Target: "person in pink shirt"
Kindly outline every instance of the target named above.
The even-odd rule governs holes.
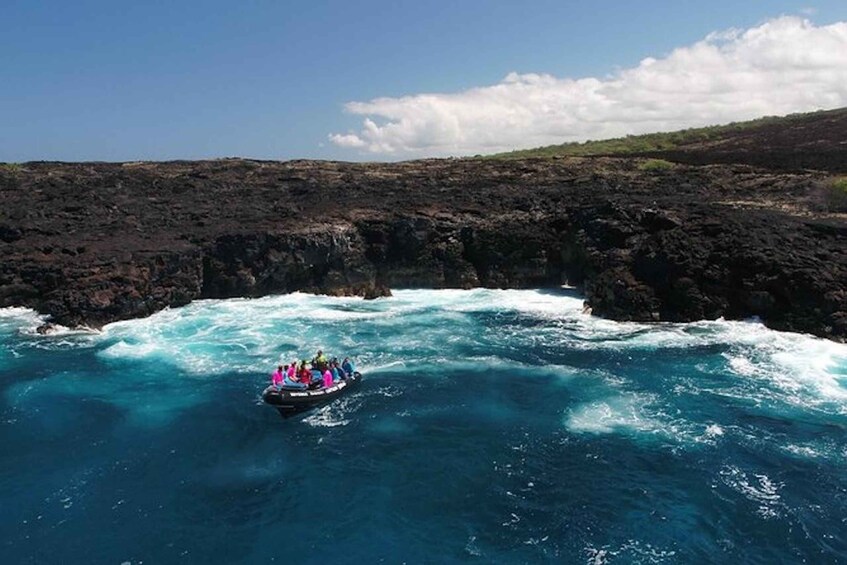
[[[332,373],[328,370],[330,369],[326,369],[323,374],[323,384],[324,388],[328,388],[332,386],[333,384],[333,380]]]
[[[295,380],[296,372],[296,367],[297,363],[295,360],[288,368],[287,375],[289,379],[293,381]]]
[[[308,388],[308,381],[302,382],[296,376],[296,367],[286,365],[283,371],[283,378],[282,387],[288,389],[297,389],[302,390]]]
[[[283,366],[279,365],[277,371],[273,373],[272,378],[272,383],[275,387],[279,388],[282,386],[284,378],[283,370]]]

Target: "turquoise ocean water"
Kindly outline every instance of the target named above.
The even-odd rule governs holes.
[[[0,563],[590,563],[847,563],[847,346],[810,337],[768,330],[754,321],[648,325],[610,322],[581,314],[582,298],[565,291],[409,290],[376,301],[297,294],[251,300],[201,301],[144,319],[111,324],[99,333],[68,332],[39,337],[34,330],[42,320],[25,309],[0,309]],[[332,404],[287,420],[258,399],[276,363],[313,355],[319,347],[334,355],[354,357],[365,378],[360,388]]]

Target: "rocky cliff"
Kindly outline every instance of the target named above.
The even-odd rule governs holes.
[[[538,287],[570,284],[580,286],[595,314],[619,320],[680,321],[707,318],[760,316],[769,326],[845,340],[847,333],[847,221],[843,215],[821,213],[818,204],[820,188],[830,175],[826,172],[758,170],[746,165],[675,165],[670,170],[644,171],[641,159],[600,157],[526,160],[429,160],[392,164],[360,164],[303,161],[271,162],[232,159],[194,162],[140,163],[29,163],[0,170],[0,306],[26,305],[51,315],[58,324],[98,326],[119,319],[136,317],[205,297],[255,296],[295,291],[379,296],[399,287]]]

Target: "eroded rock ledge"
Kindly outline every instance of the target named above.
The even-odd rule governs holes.
[[[826,172],[774,172],[735,165],[675,166],[671,171],[641,172],[638,159],[574,158],[530,161],[436,160],[391,164],[354,164],[303,161],[282,163],[239,160],[155,163],[32,163],[0,172],[0,306],[25,305],[50,314],[58,324],[98,326],[116,320],[143,316],[199,298],[253,296],[296,291],[379,296],[397,287],[487,287],[520,288],[573,284],[581,287],[595,314],[619,320],[672,321],[759,316],[771,327],[845,340],[847,332],[847,224],[843,216],[820,214],[816,200]]]

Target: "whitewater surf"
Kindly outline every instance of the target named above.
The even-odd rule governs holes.
[[[0,425],[1,562],[47,561],[57,544],[68,559],[123,563],[193,560],[450,561],[723,562],[837,561],[847,554],[844,517],[847,513],[847,346],[812,337],[768,330],[757,322],[708,321],[686,324],[617,323],[583,314],[581,296],[562,290],[399,290],[394,297],[370,301],[299,294],[263,298],[200,301],[142,319],[109,324],[99,334],[64,331],[46,337],[35,333],[42,317],[23,309],[0,311]],[[367,375],[367,382],[332,402],[283,421],[257,397],[277,365],[319,347],[348,354]],[[94,543],[93,535],[109,530],[109,543]],[[226,540],[216,534],[221,523],[229,524]]]

